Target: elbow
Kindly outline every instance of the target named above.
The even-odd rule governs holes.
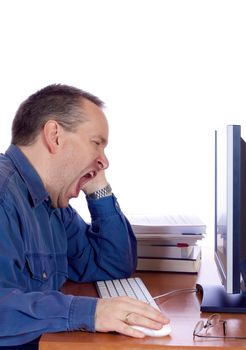
[[[132,274],[136,271],[137,263],[137,257],[133,256],[131,256],[126,263],[126,261],[124,261],[123,269],[117,272],[119,272],[119,276],[116,277],[118,278],[126,278],[131,277]]]

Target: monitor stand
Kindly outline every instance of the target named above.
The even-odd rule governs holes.
[[[198,293],[200,292],[202,296],[202,302],[200,308],[201,312],[208,312],[241,313],[246,313],[246,294],[228,294],[222,285],[203,285],[197,284],[196,286]]]

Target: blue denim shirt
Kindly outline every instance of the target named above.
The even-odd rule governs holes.
[[[39,176],[27,159],[16,146],[11,145],[5,154],[0,156],[0,346],[9,345],[19,345],[30,341],[45,332],[53,332],[79,330],[95,331],[95,325],[94,318],[97,298],[81,297],[62,294],[59,290],[67,279],[80,282],[124,277],[129,276],[136,268],[136,241],[130,225],[122,213],[114,195],[97,200],[88,200],[88,207],[91,214],[91,225],[86,224],[74,209],[70,206],[64,209],[53,208],[49,197]]]

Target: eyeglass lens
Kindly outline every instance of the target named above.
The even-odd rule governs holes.
[[[218,324],[222,323],[223,327],[223,331],[224,337],[226,334],[226,321],[220,319],[220,315],[218,314],[212,314],[212,315],[208,317],[207,321],[204,324],[204,321],[198,321],[193,332],[193,337],[198,336],[199,336],[199,334],[204,328],[205,330],[205,334],[207,334],[208,330],[213,327],[217,326]]]
[[[206,334],[207,332],[210,328],[214,327],[219,324],[220,320],[220,315],[218,314],[211,314],[213,315],[209,316],[204,326],[205,330],[206,328]]]

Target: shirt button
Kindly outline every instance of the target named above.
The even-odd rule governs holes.
[[[42,275],[43,279],[47,279],[47,275],[45,271],[42,273]]]

